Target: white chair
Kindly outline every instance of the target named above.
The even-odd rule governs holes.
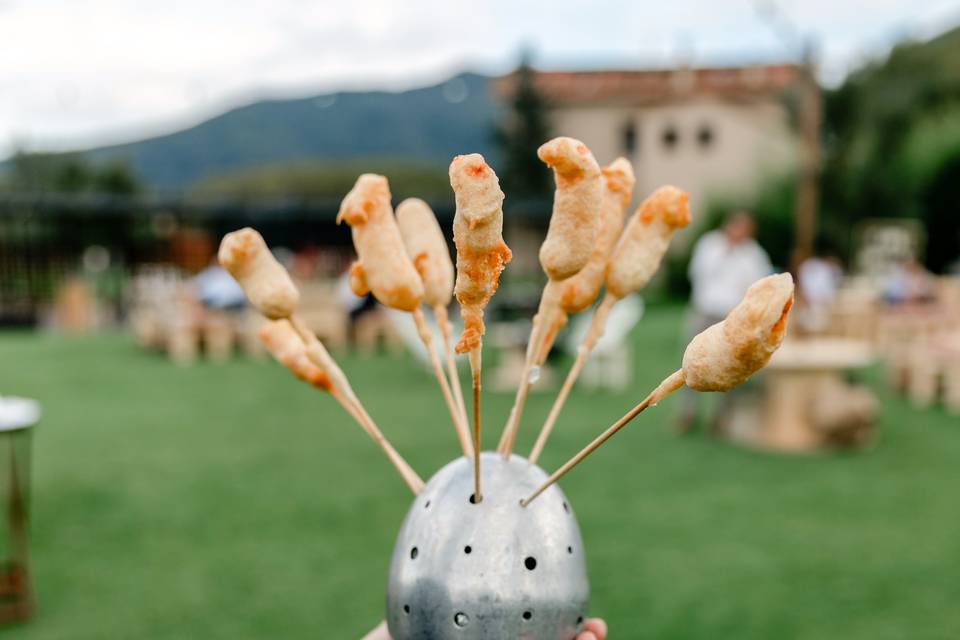
[[[645,306],[643,299],[638,295],[634,294],[618,302],[611,310],[604,333],[595,346],[583,369],[578,383],[591,388],[605,388],[622,390],[632,383],[633,362],[632,345],[628,338],[632,330],[644,314]],[[574,317],[571,323],[571,329],[562,345],[568,353],[575,354],[587,331],[593,316],[592,312],[584,312]]]

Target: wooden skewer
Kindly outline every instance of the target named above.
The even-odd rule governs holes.
[[[474,478],[475,489],[474,496],[474,503],[479,504],[482,500],[480,472],[481,432],[480,409],[481,374],[481,347],[480,346],[469,352],[469,359],[472,379],[473,397],[473,434]]]
[[[666,379],[648,396],[556,471],[538,488],[529,496],[521,501],[521,506],[526,507],[537,497],[625,426],[649,406],[655,405],[670,394],[684,385],[684,375],[682,370],[678,370]]]
[[[532,385],[529,381],[534,364],[534,359],[537,349],[536,342],[540,323],[535,316],[533,323],[518,387],[516,398],[498,444],[497,451],[507,460],[512,450],[519,424],[528,394]]]
[[[528,395],[531,384],[521,382],[521,388],[509,415],[507,425],[498,444],[497,451],[505,460],[509,459],[512,451],[526,399]],[[522,381],[531,378],[533,368],[532,366],[525,366],[522,373]]]
[[[423,481],[386,439],[353,391],[346,377],[329,355],[324,346],[299,318],[293,315],[287,318],[306,345],[307,357],[316,365],[325,371],[330,378],[333,385],[331,394],[358,423],[361,427],[377,444],[381,448],[407,485],[415,495],[421,491],[424,485]]]
[[[350,399],[345,396],[341,390],[333,386],[329,391],[330,394],[359,425],[366,433],[370,433],[368,429],[354,403]]]
[[[443,338],[447,370],[456,403],[461,415],[461,420],[464,425],[469,423],[455,358],[452,342],[452,328],[449,321],[446,307],[438,304],[433,310],[437,322]]]
[[[408,486],[415,495],[419,494],[424,485],[423,481],[396,450],[392,446],[363,408],[355,405],[335,388],[331,392],[333,396],[358,423],[364,430],[382,449]]]
[[[541,331],[541,335],[539,341],[539,347],[534,362],[538,365],[542,366],[545,362],[555,343],[558,333],[566,323],[567,316],[562,309],[558,308],[553,310]]]
[[[536,464],[555,423],[576,380],[590,352],[582,344],[578,350],[578,355],[555,401],[541,430],[528,458],[531,464]]]
[[[577,358],[571,368],[543,426],[529,457],[529,461],[535,464],[539,457],[562,409],[587,359],[593,348],[603,333],[611,309],[618,299],[614,295],[607,293],[594,314],[589,328],[578,350]]]
[[[308,358],[330,377],[332,385],[336,388],[352,403],[359,406],[360,402],[353,390],[346,376],[333,359],[325,347],[299,317],[292,315],[287,319],[305,344]]]
[[[433,370],[441,389],[442,394],[453,422],[460,443],[465,456],[470,457],[473,453],[470,441],[469,428],[454,399],[435,346],[434,346],[431,333],[422,310],[418,308],[412,312],[421,339],[427,351]]]
[[[399,453],[395,450],[376,425],[363,406],[358,403],[357,408],[361,415],[362,420],[366,423],[368,429],[371,436],[386,454],[411,490],[416,495],[422,491],[424,484],[422,480]]]

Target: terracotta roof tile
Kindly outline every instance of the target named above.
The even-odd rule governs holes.
[[[797,79],[801,68],[791,64],[747,67],[653,70],[540,71],[536,72],[536,85],[549,101],[556,103],[593,102],[600,101],[645,103],[666,101],[693,95],[716,95],[732,98],[743,98],[776,95],[788,89]],[[496,80],[496,90],[502,95],[510,95],[516,80],[516,74],[511,74]]]

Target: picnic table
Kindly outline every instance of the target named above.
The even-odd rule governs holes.
[[[731,420],[733,438],[756,448],[793,452],[804,452],[839,445],[852,446],[862,444],[869,440],[877,406],[873,394],[865,388],[847,383],[849,373],[868,366],[876,360],[873,351],[868,342],[843,338],[812,338],[787,340],[767,365],[762,386],[763,392],[758,406],[745,410],[736,410]]]

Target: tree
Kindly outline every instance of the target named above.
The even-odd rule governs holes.
[[[127,163],[117,161],[113,161],[101,167],[95,174],[92,183],[94,191],[116,195],[134,195],[141,190],[140,182]]]
[[[960,155],[956,155],[945,163],[930,182],[923,195],[925,222],[927,230],[926,263],[934,272],[943,272],[957,267],[960,259],[960,223],[957,219],[957,213],[960,209],[960,191],[956,188],[960,183]]]
[[[956,163],[960,153],[960,127],[955,124],[960,116],[960,66],[956,62],[960,53],[960,29],[955,29],[926,42],[908,42],[895,47],[885,61],[868,65],[850,75],[841,87],[827,94],[825,117],[826,154],[822,178],[824,219],[840,223],[836,227],[850,229],[860,220],[870,217],[914,217],[925,221],[928,233],[927,262],[932,269],[939,270],[945,266],[949,252],[955,250],[960,224],[955,215],[947,214],[949,197],[943,186],[956,178]]]
[[[514,198],[533,199],[548,197],[551,189],[550,172],[536,155],[537,148],[550,138],[547,114],[548,105],[537,89],[535,81],[535,72],[531,66],[529,53],[524,53],[519,66],[514,75],[513,94],[511,100],[511,110],[500,127],[496,131],[496,141],[500,147],[503,155],[501,178],[505,192]]]
[[[115,195],[133,195],[141,190],[141,182],[126,163],[116,161],[100,166],[94,164],[78,153],[38,153],[19,151],[10,159],[9,174],[5,183],[6,188],[13,191],[71,193],[91,192]]]
[[[418,197],[431,201],[446,201],[450,199],[449,177],[445,167],[403,159],[365,159],[334,162],[314,160],[286,163],[268,164],[256,167],[236,170],[210,176],[196,183],[190,193],[200,196],[211,196],[245,200],[292,197],[296,198],[339,201],[350,190],[360,173],[376,173],[384,175],[389,179],[394,202],[399,202],[406,197]]]

